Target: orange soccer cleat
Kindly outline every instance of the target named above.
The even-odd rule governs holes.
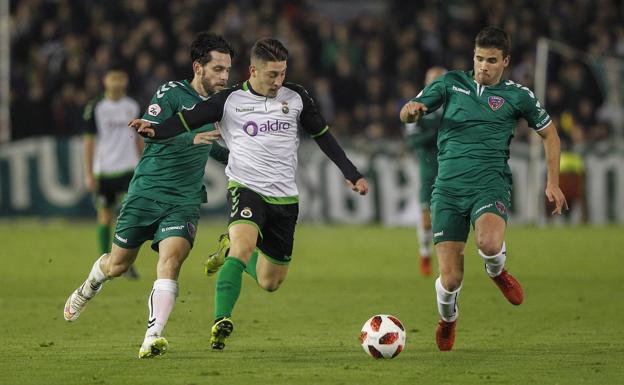
[[[455,331],[457,320],[450,322],[445,321],[440,319],[438,326],[436,330],[436,342],[440,351],[450,351],[454,345],[455,337]]]
[[[431,258],[428,256],[421,256],[420,259],[420,272],[422,276],[428,277],[432,275]]]
[[[520,305],[523,301],[523,291],[522,287],[518,281],[511,275],[505,270],[502,270],[501,274],[495,277],[491,277],[496,284],[499,288],[507,300],[514,305]]]

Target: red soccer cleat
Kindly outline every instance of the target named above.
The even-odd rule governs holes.
[[[514,305],[520,305],[523,301],[523,290],[519,282],[505,270],[502,270],[501,274],[495,277],[491,277],[496,284],[499,288],[507,300]]]
[[[432,275],[431,258],[428,256],[421,256],[420,259],[420,271],[422,276],[428,277]]]
[[[441,319],[438,324],[436,331],[436,342],[440,351],[450,351],[454,345],[455,337],[455,331],[457,320],[450,322],[445,321]]]

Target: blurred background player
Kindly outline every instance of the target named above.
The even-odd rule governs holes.
[[[156,279],[148,299],[148,321],[144,339],[139,352],[139,358],[148,358],[161,355],[168,349],[168,342],[162,335],[178,294],[178,276],[182,265],[191,250],[195,238],[201,203],[207,201],[206,190],[203,181],[206,163],[209,156],[226,164],[229,151],[217,145],[210,146],[211,141],[205,141],[202,146],[193,146],[193,139],[196,133],[202,132],[207,134],[205,138],[216,139],[219,135],[213,124],[200,126],[192,132],[164,141],[145,140],[145,149],[137,167],[117,222],[111,252],[103,255],[95,262],[86,281],[72,293],[65,304],[64,317],[68,322],[76,320],[87,304],[101,289],[104,282],[118,276],[127,271],[136,258],[142,244],[152,238],[152,247],[159,255],[156,271]],[[204,32],[197,35],[190,47],[194,76],[192,81],[168,81],[157,89],[143,117],[147,121],[157,123],[184,110],[188,110],[225,87],[229,78],[233,50],[222,36]]]
[[[87,189],[94,194],[94,201],[97,212],[97,240],[100,254],[109,253],[111,240],[111,229],[114,217],[114,210],[126,193],[144,146],[143,138],[127,128],[127,121],[138,117],[140,112],[139,104],[133,99],[126,95],[128,84],[128,76],[125,70],[119,65],[109,67],[103,78],[104,94],[90,101],[85,108],[83,116],[85,123],[84,148],[85,162],[85,181]],[[126,274],[130,278],[138,278],[138,273],[133,265]]]
[[[518,305],[524,301],[523,290],[518,281],[504,269],[507,255],[504,240],[511,198],[512,178],[508,163],[510,143],[519,117],[525,118],[543,140],[547,166],[547,183],[545,192],[547,199],[556,206],[551,214],[561,214],[561,209],[568,206],[559,186],[560,142],[556,127],[546,111],[528,88],[512,81],[501,79],[510,59],[511,42],[506,32],[496,27],[486,27],[476,35],[472,71],[450,71],[431,83],[416,97],[401,109],[400,116],[402,122],[412,122],[425,113],[444,108],[438,136],[439,150],[439,168],[432,196],[432,226],[439,266],[440,276],[435,283],[440,320],[436,332],[436,342],[441,351],[451,350],[455,340],[455,330],[458,313],[457,299],[462,286],[464,267],[464,250],[471,224],[474,228],[476,244],[485,264],[485,270],[510,303]]]
[[[140,132],[160,139],[182,134],[192,128],[208,122],[219,122],[222,135],[232,154],[226,168],[228,179],[228,203],[230,211],[228,230],[230,243],[219,261],[222,265],[215,285],[215,320],[211,332],[212,349],[224,349],[226,340],[233,331],[232,313],[241,291],[243,271],[247,273],[266,291],[275,292],[286,278],[291,260],[299,207],[298,187],[296,183],[298,136],[300,129],[311,136],[322,150],[341,170],[350,188],[364,196],[368,191],[368,183],[348,158],[329,130],[328,126],[313,100],[302,86],[284,81],[286,75],[288,51],[277,39],[265,38],[257,41],[251,49],[250,78],[243,83],[223,91],[189,111],[185,111],[153,128],[146,121],[136,120],[130,124]],[[210,139],[205,132],[195,135],[195,144]]]
[[[407,145],[419,159],[420,183],[419,199],[422,212],[422,216],[417,225],[417,231],[419,240],[420,254],[419,262],[421,275],[430,276],[432,272],[431,262],[432,248],[431,214],[430,205],[434,182],[438,172],[437,153],[437,136],[442,116],[443,109],[440,108],[434,112],[423,117],[416,122],[406,124]],[[433,67],[427,70],[425,77],[425,87],[447,71],[441,67]]]

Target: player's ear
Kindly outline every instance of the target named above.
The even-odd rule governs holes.
[[[510,61],[510,55],[507,55],[507,56],[503,58],[503,66],[506,67],[509,65]]]
[[[257,70],[255,64],[250,64],[249,68],[249,72],[251,77],[255,77],[257,74]]]
[[[197,75],[201,75],[201,72],[202,66],[198,61],[194,61],[192,64],[194,74]]]

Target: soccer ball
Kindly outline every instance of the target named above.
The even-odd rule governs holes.
[[[360,336],[360,342],[364,350],[371,356],[375,358],[393,358],[400,354],[405,345],[406,337],[405,328],[398,318],[391,315],[380,314],[372,317],[366,321],[362,328]]]

